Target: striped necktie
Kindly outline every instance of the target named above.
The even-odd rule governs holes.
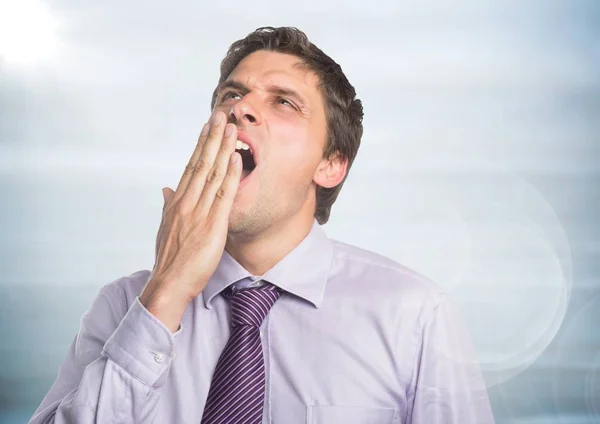
[[[232,327],[230,337],[218,361],[212,380],[201,424],[257,424],[262,422],[265,391],[265,374],[263,353],[259,329],[264,319],[281,294],[278,288],[270,284],[258,287],[233,291],[224,291],[224,295],[230,299]]]

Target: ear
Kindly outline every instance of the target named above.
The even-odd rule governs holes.
[[[328,159],[322,159],[314,175],[313,180],[319,186],[326,188],[331,188],[336,186],[343,181],[347,171],[348,160],[341,156],[338,152],[334,152]]]

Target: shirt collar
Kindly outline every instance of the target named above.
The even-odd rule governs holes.
[[[310,302],[317,308],[321,305],[323,299],[325,287],[330,271],[334,248],[332,242],[327,236],[315,218],[312,227],[308,235],[289,253],[262,276],[261,278],[279,287],[285,291],[300,297]],[[211,309],[211,300],[224,289],[237,281],[252,276],[249,272],[242,267],[228,252],[224,251],[218,266],[202,293],[205,307]]]

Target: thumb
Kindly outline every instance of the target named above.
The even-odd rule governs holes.
[[[163,208],[164,209],[169,202],[173,195],[174,195],[174,191],[168,187],[164,187],[162,190],[163,197],[164,201]]]

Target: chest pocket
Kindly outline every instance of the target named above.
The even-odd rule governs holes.
[[[308,424],[401,424],[398,410],[390,408],[381,408],[359,407],[346,406],[324,405],[308,406]]]

